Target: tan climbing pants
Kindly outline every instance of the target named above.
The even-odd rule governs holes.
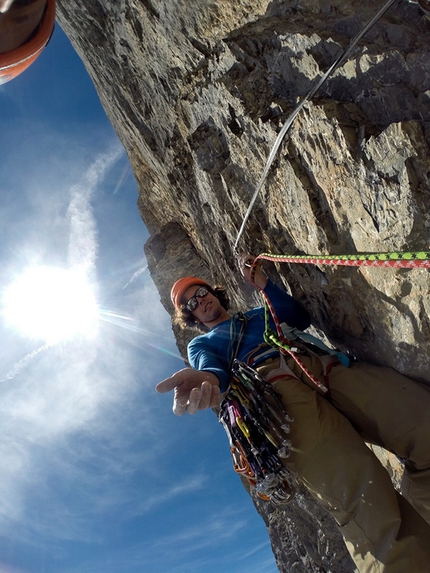
[[[292,358],[283,366],[277,360],[257,368],[281,395],[287,411],[295,420],[291,425],[292,453],[285,463],[290,470],[297,475],[310,492],[334,517],[345,540],[348,549],[360,573],[430,573],[430,526],[411,504],[413,502],[425,517],[429,519],[430,495],[430,392],[411,380],[388,368],[382,368],[362,363],[355,363],[348,369],[340,365],[333,366],[328,376],[331,397],[322,397]],[[411,503],[396,492],[386,471],[371,450],[366,446],[363,435],[406,459],[405,493]],[[317,356],[300,356],[313,375],[322,376],[324,367]]]

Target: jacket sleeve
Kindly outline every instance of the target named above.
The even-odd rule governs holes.
[[[311,322],[311,318],[308,312],[291,296],[268,279],[268,282],[264,290],[273,306],[279,321],[287,323],[289,326],[304,330],[310,326]]]
[[[214,346],[213,344],[208,344],[204,336],[195,338],[188,344],[188,357],[191,367],[197,370],[210,372],[216,375],[220,382],[220,388],[221,392],[225,392],[229,386],[230,380],[229,366],[227,363],[226,358],[221,355]]]

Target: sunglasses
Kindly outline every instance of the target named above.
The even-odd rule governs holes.
[[[197,308],[198,304],[197,298],[195,297],[204,298],[209,292],[209,290],[205,287],[199,287],[196,291],[194,295],[185,303],[185,307],[191,312],[192,312]]]

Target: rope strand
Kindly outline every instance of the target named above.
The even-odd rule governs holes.
[[[261,255],[254,259],[251,268],[251,274],[250,278],[253,285],[260,293],[264,301],[265,321],[264,341],[269,345],[278,349],[282,354],[291,356],[301,369],[316,386],[325,394],[329,389],[316,377],[311,373],[297,355],[292,346],[292,342],[285,337],[283,333],[282,328],[273,306],[269,298],[263,289],[254,280],[257,263],[259,259],[265,256]],[[270,328],[269,321],[269,310],[276,327],[276,333]]]
[[[282,141],[292,125],[297,116],[307,101],[311,99],[318,90],[335,70],[345,61],[358,42],[367,32],[397,0],[388,0],[369,22],[365,26],[353,39],[348,46],[293,111],[287,119],[276,139],[268,158],[264,169],[244,218],[236,239],[233,249],[234,254],[238,255],[238,245],[257,198],[267,177],[270,168],[277,153]]]
[[[301,263],[317,265],[319,264],[345,266],[363,266],[401,268],[430,268],[430,251],[419,251],[417,252],[397,252],[356,254],[348,255],[343,254],[337,255],[278,255],[267,253],[263,253],[257,256],[255,260],[261,259],[274,262],[295,263]]]

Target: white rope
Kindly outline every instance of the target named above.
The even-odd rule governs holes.
[[[293,111],[286,121],[278,135],[272,148],[268,158],[263,172],[244,218],[233,248],[234,253],[238,255],[238,245],[255,203],[266,179],[267,175],[284,137],[290,128],[299,113],[307,101],[310,100],[317,91],[325,82],[328,78],[347,58],[353,49],[359,41],[367,32],[397,0],[388,0],[384,5],[356,36],[352,40],[349,45],[340,56],[332,65]]]

